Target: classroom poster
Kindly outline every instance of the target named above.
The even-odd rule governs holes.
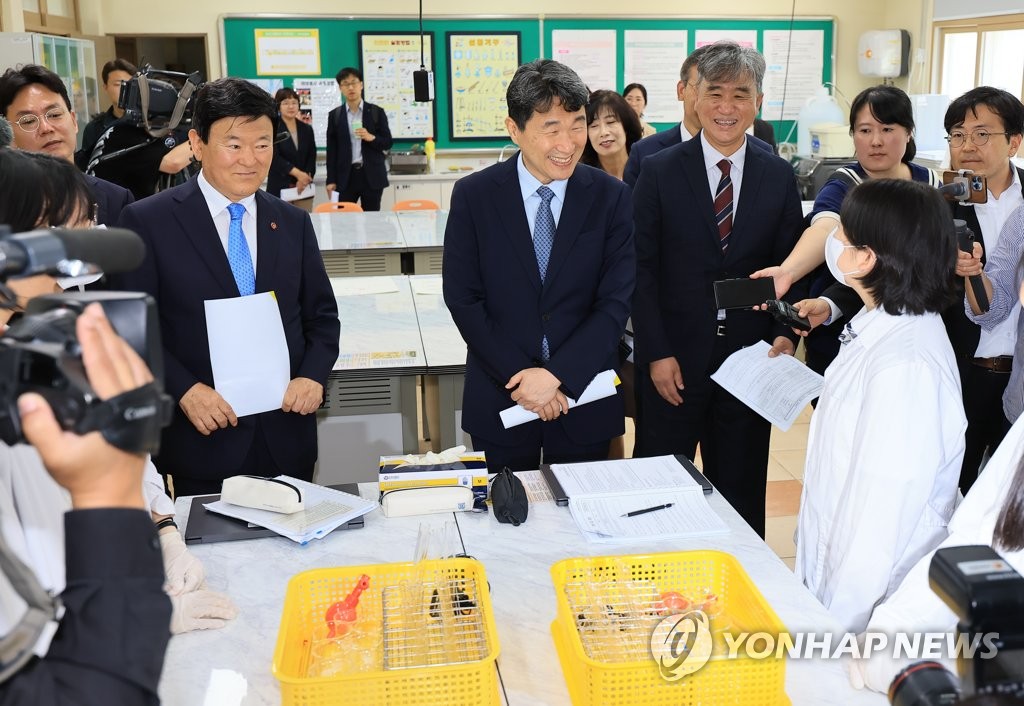
[[[616,76],[616,30],[553,30],[552,35],[552,58],[573,68],[591,91],[604,89],[617,91]]]
[[[318,149],[326,149],[326,134],[328,122],[328,115],[331,110],[341,105],[341,97],[337,84],[333,78],[324,79],[296,79],[292,86],[298,95],[299,101],[300,118],[313,127],[315,141]]]
[[[390,130],[394,139],[423,139],[435,136],[433,102],[418,103],[414,99],[413,72],[420,69],[421,61],[421,36],[418,32],[381,34],[361,31],[360,38],[362,71],[364,76],[364,100],[382,107],[387,114]],[[433,68],[432,33],[426,32],[422,39],[423,63],[428,71]]]
[[[320,65],[319,29],[255,29],[255,41],[257,72],[258,76],[271,75],[320,75]]]
[[[489,33],[485,34],[448,32],[450,136],[452,140],[483,139],[496,139],[507,140],[508,134],[505,125],[507,115],[506,90],[520,62],[520,34],[516,32]]]
[[[687,54],[688,30],[624,30],[625,61],[623,87],[635,82],[643,84],[647,92],[647,105],[643,119],[649,123],[663,123],[678,122],[682,115],[682,107],[678,99],[676,88],[679,80],[679,70]]]
[[[797,120],[801,109],[809,98],[813,97],[821,85],[824,65],[824,32],[820,30],[765,30],[763,34],[763,53],[767,65],[763,88],[765,97],[762,106],[762,119],[767,120]]]
[[[695,33],[695,48],[699,48],[723,40],[732,40],[740,45],[740,46],[757,49],[757,30],[737,30],[697,30]]]

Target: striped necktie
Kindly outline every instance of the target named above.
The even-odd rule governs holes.
[[[722,174],[716,193],[714,201],[714,207],[719,233],[721,247],[723,251],[727,249],[732,228],[733,214],[733,187],[730,175],[731,161],[724,159],[717,164]]]
[[[541,280],[543,284],[546,276],[556,228],[551,207],[551,201],[555,194],[548,186],[540,186],[536,192],[540,197],[542,202],[538,208],[535,221],[533,242]],[[550,351],[546,334],[542,339],[542,359],[545,363],[550,357]]]

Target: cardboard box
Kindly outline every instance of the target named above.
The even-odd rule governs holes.
[[[395,455],[379,457],[379,490],[383,495],[386,491],[408,488],[446,486],[451,485],[471,488],[476,502],[481,503],[486,502],[488,487],[488,474],[484,452],[470,452],[463,453],[456,462],[425,465],[414,465],[406,463],[405,456]]]

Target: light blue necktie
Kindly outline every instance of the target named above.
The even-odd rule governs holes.
[[[542,200],[536,214],[533,240],[541,281],[545,280],[556,228],[550,204],[555,192],[546,186],[540,186],[536,192]],[[550,353],[548,341],[546,335],[542,338],[542,359],[545,363],[550,357]]]
[[[231,203],[228,208],[231,218],[228,237],[228,261],[241,296],[247,296],[255,293],[255,279],[251,256],[245,235],[242,229],[242,219],[246,208],[240,203]]]

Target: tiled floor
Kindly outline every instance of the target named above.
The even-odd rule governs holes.
[[[783,432],[773,426],[771,438],[766,499],[766,542],[789,567],[793,568],[795,549],[793,538],[796,527],[796,518],[799,508],[810,418],[812,408],[808,405],[788,432]],[[634,433],[632,420],[627,419],[627,425],[625,445],[627,451],[632,448]],[[699,452],[695,464],[700,467]]]

